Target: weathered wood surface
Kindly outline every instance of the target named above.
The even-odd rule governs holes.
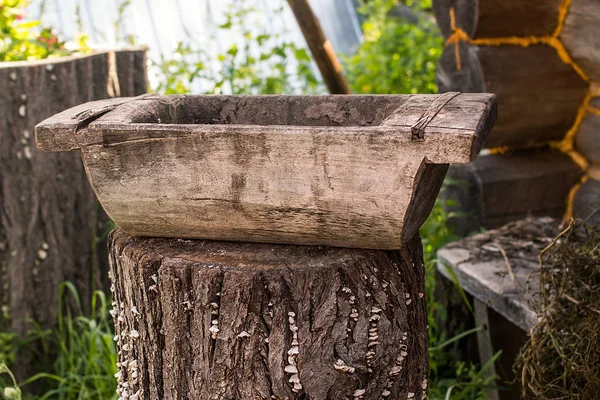
[[[525,331],[529,331],[536,318],[536,313],[529,307],[528,300],[535,301],[538,280],[536,274],[539,269],[537,258],[542,249],[546,247],[559,232],[560,220],[547,217],[532,218],[534,217],[510,223],[497,230],[488,231],[450,244],[438,251],[438,271],[447,278],[452,280],[448,267],[454,272],[463,290],[491,308]]]
[[[449,163],[469,162],[477,154],[495,119],[495,96],[487,94],[448,94],[444,95],[390,96],[149,96],[127,102],[102,115],[82,130],[70,110],[37,126],[37,145],[44,150],[61,150],[81,146],[87,173],[99,199],[113,220],[126,232],[136,235],[324,245],[367,248],[398,248],[416,233],[430,211]]]
[[[538,318],[530,303],[538,301],[537,290],[539,282],[539,272],[538,255],[553,239],[559,232],[560,220],[544,217],[540,218],[528,218],[505,225],[499,229],[490,231],[450,244],[438,251],[438,271],[450,281],[454,281],[456,277],[467,296],[472,297],[475,310],[476,325],[483,327],[477,338],[481,362],[485,363],[501,349],[503,353],[492,369],[501,377],[497,384],[507,389],[500,390],[487,389],[486,398],[504,400],[520,399],[520,388],[515,379],[512,366],[529,331]]]
[[[97,218],[98,209],[94,194],[86,179],[79,155],[74,153],[44,154],[36,149],[33,137],[35,124],[65,109],[90,100],[106,98],[118,94],[133,96],[146,92],[144,50],[117,52],[117,59],[123,56],[132,57],[131,62],[123,62],[114,69],[115,54],[110,52],[40,61],[0,63],[0,304],[2,312],[0,318],[0,330],[9,330],[23,338],[32,327],[30,319],[36,321],[44,329],[51,327],[56,321],[58,285],[66,279],[74,283],[78,289],[84,306],[88,306],[92,287],[99,287],[100,276],[106,274],[106,257],[102,257],[100,245],[94,246]],[[30,377],[36,362],[32,358],[32,353],[22,349],[18,355],[16,370],[20,378]],[[129,81],[134,75],[136,84],[131,85]]]
[[[458,69],[454,46],[447,46],[438,62],[437,81],[440,92],[456,91],[467,92],[489,92],[498,95],[499,111],[498,120],[486,143],[486,147],[492,148],[501,146],[524,147],[562,139],[575,121],[577,112],[587,93],[589,85],[568,65],[559,58],[555,49],[544,45],[534,45],[526,48],[518,46],[476,46],[462,42],[458,45],[461,68]]]
[[[118,230],[110,236],[110,262],[114,287],[116,334],[119,357],[119,392],[122,397],[145,399],[313,399],[424,399],[427,386],[427,322],[424,289],[424,271],[420,239],[416,235],[399,251],[344,249],[339,248],[140,238],[132,237]]]
[[[600,164],[600,115],[592,112],[586,114],[581,123],[575,139],[576,150],[586,157],[586,159],[595,164]],[[600,111],[600,97],[595,97],[590,100],[589,105],[595,109]]]
[[[293,12],[297,22],[309,47],[314,60],[318,67],[322,76],[323,80],[331,94],[351,94],[351,89],[343,74],[342,67],[336,55],[331,43],[327,38],[321,27],[318,17],[314,13],[308,0],[287,0],[288,4]]]
[[[464,31],[473,39],[486,38],[523,37],[532,36],[545,36],[550,35],[555,31],[559,15],[559,9],[563,0],[537,0],[533,1],[511,0],[433,0],[433,7],[437,23],[446,39],[453,33],[450,16],[450,9],[454,8],[456,19],[456,26]],[[573,0],[571,7],[576,3],[581,0]]]
[[[569,54],[581,69],[589,76],[592,81],[600,82],[600,36],[598,33],[598,27],[600,19],[600,3],[596,0],[571,0],[563,28],[560,35],[560,39],[564,45]]]
[[[521,400],[521,388],[517,383],[521,377],[514,376],[513,365],[526,341],[528,333],[485,304],[478,300],[473,300],[476,322],[476,326],[484,328],[477,332],[477,341],[480,365],[484,365],[495,355],[500,351],[503,351],[497,361],[482,373],[484,377],[496,377],[495,383],[485,389],[486,400]]]
[[[463,215],[448,221],[458,235],[465,236],[482,228],[492,229],[497,228],[509,222],[518,220],[530,215],[562,218],[566,210],[568,196],[571,188],[579,182],[583,173],[579,167],[567,156],[556,151],[544,150],[529,150],[503,155],[487,155],[478,157],[473,163],[466,165],[454,165],[449,168],[448,176],[453,181],[442,194],[442,200],[452,200],[457,205],[446,207],[448,211],[459,212]]]

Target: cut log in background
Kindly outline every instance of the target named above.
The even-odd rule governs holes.
[[[470,38],[477,39],[484,38],[541,36],[553,34],[559,15],[559,8],[564,0],[539,0],[533,1],[511,0],[436,0],[432,2],[437,23],[445,39],[453,34],[450,11],[453,7],[456,18],[456,25],[466,32]]]
[[[591,107],[583,118],[575,139],[575,145],[577,150],[588,160],[593,164],[600,165],[600,97],[593,97],[589,103],[589,107]]]
[[[600,36],[596,33],[600,20],[600,2],[593,0],[550,0],[528,1],[500,0],[433,0],[433,6],[438,24],[448,42],[438,65],[438,82],[440,91],[489,91],[498,94],[499,119],[486,144],[500,154],[481,157],[471,165],[451,167],[449,176],[467,181],[467,185],[451,185],[444,198],[459,202],[452,210],[467,213],[468,217],[449,220],[463,236],[482,227],[493,228],[510,221],[522,219],[526,214],[585,217],[600,208],[600,172],[597,161],[600,157],[600,111],[597,99],[600,75]],[[503,385],[510,386],[512,381],[505,373],[510,371],[519,346],[513,339],[520,337],[506,320],[494,328],[495,312],[476,301],[476,318],[485,313],[485,319],[478,322],[490,327],[478,333],[482,364],[495,354],[489,350],[490,339],[496,349],[504,349],[500,362],[504,364]],[[479,272],[495,277],[506,276],[505,269],[515,268],[515,264],[498,246],[493,246],[501,270],[492,272],[489,265],[482,264]],[[501,299],[510,303],[501,313],[513,312],[517,309],[509,286],[503,283],[497,293]],[[485,254],[470,255],[460,248],[460,267],[487,259]],[[519,399],[518,388],[488,395],[488,399]],[[530,259],[535,269],[538,250],[532,255],[520,250],[518,259]],[[515,243],[509,229],[495,239]],[[530,251],[542,235],[537,234],[525,244]],[[471,278],[461,283],[468,292],[477,294],[467,286],[478,280]],[[544,149],[547,145],[564,153],[562,156]],[[491,292],[495,286],[485,281],[481,287]],[[528,228],[534,225],[530,220],[524,220],[521,225]],[[457,307],[446,303],[452,312]],[[446,271],[445,266],[440,265],[440,271]],[[450,336],[457,331],[448,329]],[[442,249],[438,257],[444,259]]]
[[[578,66],[582,69],[592,82],[600,83],[600,36],[598,33],[598,27],[600,23],[600,3],[596,0],[571,0],[568,9],[562,30],[559,37],[569,54]]]
[[[32,326],[31,321],[36,321],[44,330],[56,322],[59,284],[69,279],[78,287],[83,303],[87,305],[93,288],[106,273],[106,251],[94,243],[102,228],[96,225],[99,208],[93,192],[86,179],[79,155],[74,153],[45,154],[36,149],[33,137],[35,124],[57,112],[92,99],[99,99],[117,95],[137,95],[146,92],[145,52],[141,50],[105,53],[32,62],[3,63],[0,67],[0,227],[0,301],[2,309],[0,328],[24,337]],[[20,353],[17,358],[16,372],[19,378],[29,376],[34,363],[31,353]],[[103,270],[93,269],[94,265],[104,265]]]
[[[399,251],[368,250],[302,246],[137,238],[116,230],[110,236],[110,261],[115,302],[114,309],[119,360],[119,392],[122,397],[141,399],[291,399],[423,399],[427,385],[427,323],[424,290],[424,271],[421,241],[415,236]]]

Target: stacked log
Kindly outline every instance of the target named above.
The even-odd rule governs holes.
[[[433,5],[439,27],[446,39],[446,47],[439,61],[437,78],[440,91],[492,92],[498,94],[499,106],[498,120],[486,144],[492,154],[504,154],[500,157],[480,159],[470,166],[459,166],[451,169],[450,175],[471,181],[475,188],[457,190],[463,193],[468,190],[478,198],[460,209],[474,215],[470,221],[454,224],[461,231],[477,227],[494,228],[508,221],[523,218],[523,210],[530,214],[586,218],[600,206],[600,44],[600,36],[593,33],[600,22],[600,3],[592,0],[547,0],[531,2],[496,0],[434,0]],[[515,191],[498,189],[512,179],[530,183],[529,192],[545,193],[548,197],[530,196],[518,204],[521,211],[510,214],[508,209],[505,218],[486,211],[503,204],[512,203]],[[566,164],[561,157],[550,174],[539,167],[555,156],[553,150],[564,153],[571,159]],[[512,171],[511,162],[521,170],[516,176]],[[446,192],[446,199],[456,195],[456,189]],[[553,206],[557,200],[563,204],[560,210]],[[574,179],[573,170],[579,168],[579,176]],[[485,199],[484,192],[496,194]],[[505,171],[507,179],[498,179]],[[482,171],[488,171],[489,176],[481,176]]]

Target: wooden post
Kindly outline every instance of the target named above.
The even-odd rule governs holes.
[[[291,399],[295,398],[326,399],[423,399],[427,384],[427,325],[423,281],[422,247],[419,237],[412,238],[400,251],[367,250],[300,246],[136,238],[115,230],[110,239],[110,260],[114,289],[116,330],[119,355],[119,393],[142,399],[182,398],[211,399]]]
[[[427,336],[423,257],[418,231],[432,207],[450,162],[470,162],[480,149],[495,120],[496,106],[494,95],[449,93],[442,95],[400,96],[145,96],[88,103],[61,113],[37,125],[36,138],[39,148],[52,151],[81,150],[89,179],[104,206],[120,228],[111,235],[110,258],[119,362],[119,395],[131,399],[195,398],[204,399],[424,399],[427,387]]]
[[[324,81],[328,89],[331,94],[350,94],[351,90],[343,74],[341,65],[338,60],[330,41],[326,37],[321,27],[319,20],[312,10],[308,0],[288,0],[288,3],[294,14],[302,32],[320,71]]]
[[[73,282],[79,291],[84,307],[88,306],[92,290],[107,270],[106,255],[101,245],[95,245],[95,235],[103,229],[97,227],[99,208],[93,192],[86,179],[79,155],[74,153],[44,154],[36,149],[34,141],[34,126],[45,118],[86,101],[120,95],[138,95],[146,92],[145,50],[117,51],[36,61],[0,63],[0,193],[0,328],[24,337],[32,327],[31,320],[35,321],[45,330],[56,324],[58,285],[65,280]],[[33,353],[25,349],[18,353],[15,370],[20,380],[30,376],[36,363]],[[94,270],[94,265],[99,266],[104,271]]]

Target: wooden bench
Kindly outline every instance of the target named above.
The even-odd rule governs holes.
[[[488,376],[496,374],[500,377],[500,386],[507,387],[507,390],[489,389],[487,397],[492,400],[519,399],[518,386],[510,383],[514,378],[512,366],[527,335],[537,317],[530,305],[535,300],[538,277],[538,255],[552,240],[558,232],[560,221],[548,217],[530,218],[510,223],[496,230],[489,231],[451,244],[438,251],[438,271],[448,279],[458,284],[473,302],[476,325],[483,327],[477,335],[481,364],[484,365],[497,351],[502,350],[502,355],[492,367],[485,372]]]

